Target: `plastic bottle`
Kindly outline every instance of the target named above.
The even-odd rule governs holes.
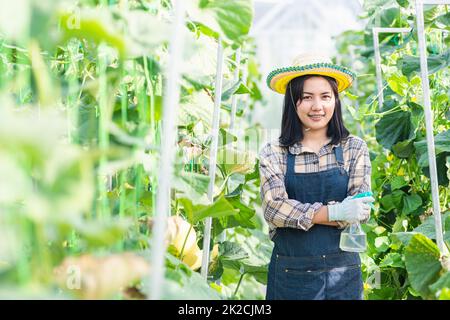
[[[359,222],[350,224],[341,232],[340,241],[340,249],[344,251],[351,252],[362,252],[366,251],[367,245],[366,235],[364,231],[363,231]],[[366,192],[355,195],[351,199],[372,196],[372,192]],[[370,204],[371,208],[374,208],[372,204]]]

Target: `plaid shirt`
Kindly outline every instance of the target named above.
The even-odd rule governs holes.
[[[287,151],[276,142],[266,144],[259,154],[260,162],[260,173],[261,181],[260,188],[264,216],[269,225],[270,230],[269,234],[272,239],[278,227],[285,227],[298,228],[307,231],[313,226],[312,220],[314,215],[324,204],[319,202],[311,203],[302,203],[296,200],[288,198],[284,183],[287,164]],[[344,159],[344,167],[349,176],[347,195],[352,196],[362,192],[371,191],[371,166],[367,144],[361,138],[351,135],[341,141]],[[297,155],[295,162],[295,172],[306,173],[324,171],[338,166],[334,153],[334,149],[337,145],[329,143],[321,148],[317,154],[299,142],[289,147],[290,152]],[[345,226],[346,222],[337,222],[341,228]],[[361,222],[366,223],[368,219]]]

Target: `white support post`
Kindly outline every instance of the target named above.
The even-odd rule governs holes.
[[[214,200],[214,191],[216,167],[217,160],[218,140],[219,130],[220,110],[222,91],[222,76],[223,54],[223,48],[221,42],[221,38],[219,37],[218,41],[216,74],[215,85],[215,96],[212,129],[211,136],[212,134],[212,140],[210,149],[209,174],[210,180],[208,190],[208,198],[211,204]],[[206,281],[207,279],[210,251],[209,249],[211,236],[212,218],[210,217],[205,219],[205,224],[203,244],[203,250],[201,271],[201,275]]]
[[[378,94],[378,100],[379,104],[378,108],[381,110],[384,102],[383,93],[382,75],[381,66],[381,60],[378,35],[381,33],[407,33],[411,32],[411,28],[384,28],[376,27],[372,29],[375,60],[376,74]]]
[[[429,81],[428,76],[427,54],[426,49],[426,41],[424,31],[424,25],[423,4],[450,4],[450,0],[444,1],[435,0],[435,1],[416,0],[416,17],[418,38],[420,58],[421,80],[423,92],[423,98],[426,128],[426,132],[428,155],[432,193],[433,211],[434,220],[435,220],[436,241],[441,254],[447,256],[449,253],[447,248],[443,240],[443,235],[439,197],[435,149],[433,127],[433,114],[431,109]]]
[[[162,130],[161,153],[159,165],[159,171],[156,204],[156,210],[154,218],[154,223],[152,231],[153,236],[150,245],[152,254],[151,259],[150,282],[148,298],[156,301],[160,298],[165,276],[165,265],[164,267],[166,249],[165,242],[165,236],[167,219],[170,215],[170,194],[175,150],[176,136],[176,124],[180,92],[179,84],[184,38],[183,39],[185,9],[183,0],[173,0],[174,14],[174,21],[169,46],[169,60],[167,78],[167,87],[164,93],[164,113]]]

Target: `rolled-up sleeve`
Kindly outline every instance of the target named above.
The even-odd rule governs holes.
[[[356,142],[355,146],[353,146],[352,155],[355,161],[351,161],[352,164],[349,169],[349,173],[348,196],[353,196],[362,193],[371,191],[371,165],[369,153],[367,145],[365,141],[361,139]],[[369,219],[370,218],[366,219],[360,223],[366,223]]]
[[[259,155],[260,161],[259,167],[260,171],[260,177],[261,181],[260,188],[264,217],[267,222],[274,227],[287,227],[308,230],[313,226],[312,220],[316,212],[322,207],[322,203],[318,202],[314,203],[302,203],[293,199],[289,199],[285,188],[284,179],[284,175],[282,167],[282,154],[274,149],[269,142],[261,151]]]

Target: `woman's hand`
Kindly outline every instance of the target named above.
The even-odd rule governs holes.
[[[369,203],[375,202],[375,198],[371,197],[354,198],[350,197],[345,198],[343,202],[330,205],[328,205],[328,221],[344,221],[349,223],[353,223],[358,222],[364,220],[368,218],[370,214],[370,208]]]

